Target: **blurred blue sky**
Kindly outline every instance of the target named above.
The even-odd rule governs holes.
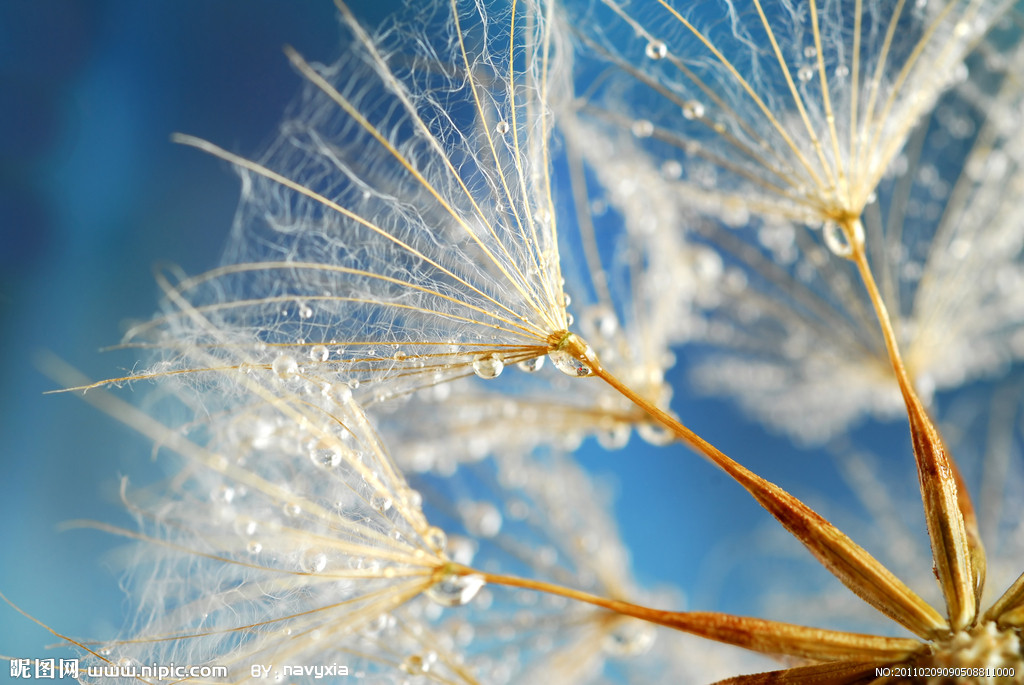
[[[280,50],[288,42],[312,60],[330,61],[341,51],[331,2],[176,0],[172,2],[37,0],[0,3],[0,232],[0,359],[0,455],[3,492],[0,500],[0,592],[61,632],[80,637],[112,635],[127,605],[117,585],[116,538],[90,530],[57,531],[60,523],[81,518],[131,525],[116,497],[119,476],[143,474],[151,452],[145,441],[72,395],[42,395],[58,385],[44,375],[35,359],[40,352],[51,352],[96,379],[120,375],[135,362],[134,352],[99,352],[118,341],[127,321],[149,317],[159,296],[151,274],[154,266],[168,261],[193,274],[215,265],[239,196],[237,178],[224,163],[168,142],[173,131],[195,134],[242,153],[254,153],[273,137],[282,113],[301,84]],[[696,594],[693,606],[752,612],[752,605],[722,603],[700,589],[714,587],[723,536],[742,546],[769,518],[739,489],[697,458],[678,449],[648,450],[635,437],[626,451],[608,456],[589,443],[582,460],[595,470],[616,472],[620,521],[644,582],[676,582]],[[788,485],[807,468],[808,460],[777,458],[791,449],[740,419],[728,405],[704,399],[689,401],[679,389],[675,409],[696,428],[745,463]],[[40,658],[54,638],[0,605],[0,655]]]

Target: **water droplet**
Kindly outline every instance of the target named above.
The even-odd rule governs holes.
[[[277,375],[283,379],[290,379],[296,376],[299,370],[298,365],[295,359],[289,355],[282,353],[275,358],[272,363],[272,369]]]
[[[677,160],[666,160],[661,166],[660,170],[663,177],[669,180],[676,180],[682,177],[683,170],[682,166]]]
[[[231,503],[235,496],[236,492],[234,488],[229,486],[222,486],[215,492],[215,499],[227,503]]]
[[[633,122],[631,129],[633,135],[638,138],[646,138],[652,136],[654,132],[654,126],[651,121],[644,119],[640,119]]]
[[[605,449],[611,451],[622,449],[628,444],[631,433],[631,427],[627,424],[621,424],[604,431],[598,432],[596,436],[599,444]]]
[[[499,135],[503,136],[509,132],[510,128],[509,123],[503,120],[498,122],[495,126],[495,132]]]
[[[339,404],[346,404],[352,400],[352,391],[350,385],[345,383],[336,383],[331,386],[329,391],[335,402]]]
[[[447,536],[444,531],[437,527],[431,526],[424,532],[423,537],[428,546],[432,548],[436,552],[440,554],[445,552],[447,544]]]
[[[528,373],[532,373],[536,372],[544,366],[545,356],[539,356],[524,360],[518,363],[517,366],[521,371]]]
[[[645,49],[645,53],[648,58],[654,60],[659,60],[664,58],[667,56],[668,50],[666,44],[659,40],[651,40],[647,45]]]
[[[805,47],[803,53],[805,58],[810,59],[815,59],[817,56],[817,49],[813,46]]]
[[[492,379],[498,377],[501,373],[504,367],[504,363],[497,353],[491,353],[479,357],[472,362],[473,369],[475,374],[482,379]]]
[[[405,488],[402,498],[407,504],[409,506],[415,509],[419,509],[422,505],[423,498],[420,492],[410,488]]]
[[[313,311],[311,307],[305,304],[300,304],[298,307],[298,315],[303,319],[308,319],[312,317]]]
[[[648,652],[657,636],[653,626],[637,619],[631,618],[621,618],[616,621],[611,630],[605,637],[602,645],[606,653],[619,657],[638,656]]]
[[[401,669],[409,675],[422,675],[428,673],[437,657],[435,653],[429,652],[425,655],[410,655],[402,662]]]
[[[645,423],[637,425],[637,434],[647,443],[654,446],[663,446],[672,442],[675,438],[673,432],[660,425]]]
[[[234,529],[238,534],[251,537],[257,532],[258,528],[257,522],[251,519],[245,518],[237,520],[234,524]]]
[[[850,71],[848,66],[844,64],[841,64],[836,67],[835,72],[836,77],[841,79],[845,78],[849,75]]]
[[[301,506],[294,502],[289,502],[283,505],[282,509],[285,515],[289,517],[298,517],[301,513]]]
[[[468,531],[477,537],[490,538],[495,536],[500,532],[503,522],[502,515],[495,505],[488,502],[476,502],[460,505],[459,510]]]
[[[257,555],[262,551],[263,547],[261,543],[254,541],[250,541],[247,546],[247,552],[252,555]]]
[[[850,241],[851,237],[844,228],[834,221],[827,221],[823,227],[823,235],[824,241],[829,250],[838,257],[849,258],[853,255],[854,246]],[[850,228],[854,243],[863,244],[863,229],[859,220],[853,222]]]
[[[390,614],[382,613],[367,624],[364,629],[365,633],[371,636],[375,636],[388,629],[394,625],[395,620]]]
[[[320,573],[327,567],[327,557],[324,553],[318,552],[308,552],[301,557],[300,566],[303,571],[307,573]]]
[[[584,377],[592,375],[593,371],[587,363],[583,360],[574,356],[566,350],[555,350],[548,355],[556,368],[564,374],[574,377]]]
[[[614,311],[605,305],[595,305],[583,310],[581,318],[581,330],[583,335],[590,339],[602,338],[607,339],[615,335],[618,330],[618,320]]]
[[[323,468],[329,469],[337,467],[342,463],[343,457],[341,449],[336,446],[324,447],[319,442],[318,446],[312,447],[309,451],[310,458],[314,465]]]
[[[457,563],[467,565],[471,564],[477,551],[477,544],[469,538],[460,536],[453,536],[449,540],[446,552],[450,559]]]
[[[798,80],[805,83],[809,81],[813,78],[814,74],[814,70],[812,66],[808,65],[803,65],[798,69],[797,76]]]
[[[327,360],[329,356],[329,349],[324,345],[315,345],[310,349],[309,354],[310,358],[314,361],[318,361],[322,362]]]
[[[482,576],[474,574],[462,575],[452,573],[444,576],[426,591],[426,595],[435,602],[443,606],[452,607],[465,605],[472,600],[486,583]]]
[[[686,101],[682,107],[682,113],[685,119],[691,120],[700,118],[704,116],[705,110],[704,105],[698,101]]]
[[[387,493],[377,493],[371,497],[370,502],[372,508],[381,513],[388,511],[393,505],[393,501]]]

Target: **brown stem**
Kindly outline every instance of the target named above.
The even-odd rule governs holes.
[[[481,572],[467,567],[455,567],[456,572],[480,575],[490,584],[534,590],[556,595],[600,607],[624,616],[628,616],[699,636],[767,654],[792,656],[823,661],[854,659],[865,661],[882,662],[904,659],[921,650],[922,644],[914,639],[881,637],[870,635],[827,630],[759,619],[712,612],[674,612],[655,609],[619,600],[611,599],[537,580]]]
[[[889,358],[903,396],[908,415],[921,492],[936,570],[945,599],[951,625],[956,631],[972,624],[976,618],[977,601],[984,583],[985,555],[978,530],[976,516],[966,488],[953,459],[947,452],[942,438],[917,394],[901,356],[892,323],[868,262],[859,218],[849,218],[841,225],[851,252],[845,257],[856,265],[879,321]]]
[[[1006,616],[1017,616],[1017,623],[1023,617],[1018,615],[1024,613],[1024,572],[1017,579],[992,606],[984,615],[984,620],[995,620],[1002,624],[1007,622]]]
[[[587,344],[575,335],[567,335],[560,346],[588,365],[592,372],[632,402],[683,442],[718,466],[743,487],[816,557],[820,563],[856,594],[872,606],[918,635],[929,638],[948,630],[948,624],[936,611],[880,563],[838,529],[794,496],[737,463],[663,410],[638,394],[605,369]]]

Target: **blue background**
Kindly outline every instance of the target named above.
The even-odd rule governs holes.
[[[99,352],[118,341],[127,321],[148,318],[158,298],[151,268],[168,261],[193,274],[215,265],[237,204],[238,180],[226,164],[168,141],[172,131],[194,134],[241,153],[254,153],[275,136],[276,125],[301,83],[280,50],[290,43],[311,60],[330,61],[341,51],[332,3],[183,0],[172,2],[37,0],[0,4],[0,334],[0,590],[27,611],[68,636],[112,637],[128,605],[117,585],[116,538],[89,530],[58,531],[61,522],[82,518],[132,526],[116,497],[120,474],[143,480],[151,449],[146,441],[72,395],[42,395],[58,385],[43,374],[35,356],[50,351],[95,379],[119,375],[136,361],[132,351]],[[727,478],[680,448],[650,449],[634,437],[627,450],[609,455],[588,441],[580,458],[597,472],[611,473],[618,484],[617,513],[642,583],[676,583],[688,593],[692,607],[754,613],[760,567],[738,572],[755,585],[724,597],[720,591],[736,568],[737,550],[753,547],[770,518]],[[728,403],[688,397],[678,369],[675,408],[689,425],[752,468],[818,503],[831,496],[819,483],[836,479],[827,461],[799,454],[784,440],[770,437],[741,417]],[[0,655],[43,658],[54,638],[10,609],[0,605]]]

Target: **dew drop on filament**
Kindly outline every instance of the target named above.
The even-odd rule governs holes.
[[[538,356],[522,361],[517,364],[517,368],[526,373],[532,373],[536,372],[542,368],[544,364],[545,356]]]
[[[393,502],[390,496],[386,493],[379,493],[372,496],[370,502],[371,505],[377,512],[384,513],[393,507]]]
[[[492,379],[498,377],[504,368],[504,364],[500,357],[495,353],[491,353],[480,357],[474,360],[472,365],[475,374],[482,379]]]
[[[625,657],[642,655],[649,650],[656,637],[653,626],[633,618],[618,619],[610,632],[606,635],[602,646],[607,654],[614,656]]]
[[[452,607],[465,605],[473,599],[484,586],[486,582],[482,576],[475,574],[462,575],[451,573],[444,576],[426,591],[427,596],[435,602],[443,606]]]
[[[333,447],[312,447],[309,452],[311,461],[317,466],[322,468],[329,469],[334,468],[342,464],[343,456],[339,448]]]
[[[427,673],[430,669],[430,663],[425,660],[421,655],[409,655],[403,662],[401,667],[404,672],[411,675],[421,675]]]
[[[637,426],[637,434],[647,443],[654,446],[663,446],[669,444],[675,439],[675,435],[665,427],[658,424],[642,423]]]
[[[660,60],[666,57],[668,52],[666,44],[659,40],[652,40],[647,45],[645,49],[645,53],[648,58],[654,60]]]
[[[447,546],[447,536],[444,531],[437,527],[431,526],[423,533],[423,538],[429,547],[439,554],[443,554]]]
[[[839,257],[848,259],[853,255],[854,247],[850,240],[851,236],[844,227],[833,221],[827,221],[823,227],[823,239],[828,249],[834,254]],[[853,222],[850,229],[854,243],[863,243],[863,226],[858,220]]]
[[[467,530],[475,536],[487,538],[495,537],[500,532],[503,522],[503,518],[499,510],[489,502],[478,502],[474,503],[465,503],[458,506]]]
[[[327,558],[325,554],[321,553],[307,553],[302,558],[300,564],[302,570],[307,573],[320,573],[324,571],[327,565]]]
[[[410,675],[421,675],[429,673],[438,659],[437,652],[431,650],[421,654],[414,654],[409,656],[402,662],[401,669]]]
[[[651,121],[644,119],[640,119],[633,122],[631,130],[634,136],[638,138],[647,138],[652,136],[654,132],[654,126]]]
[[[277,375],[283,379],[288,379],[292,378],[298,374],[298,365],[295,359],[289,355],[285,354],[280,354],[272,361],[272,369]]]
[[[623,448],[629,441],[631,434],[631,427],[627,424],[621,424],[610,428],[607,430],[598,432],[596,436],[598,443],[605,449],[609,451],[614,451]]]
[[[685,119],[691,120],[703,117],[705,111],[704,106],[700,101],[686,101],[682,107],[682,113]]]
[[[346,404],[352,400],[352,390],[349,384],[341,383],[337,383],[331,386],[331,394],[336,402],[339,404]],[[355,387],[359,386],[358,385],[357,381]]]
[[[593,371],[587,363],[582,359],[576,357],[566,350],[556,350],[548,354],[555,368],[565,374],[574,377],[584,377],[592,375]]]
[[[309,355],[312,360],[322,362],[327,360],[329,356],[329,349],[324,345],[315,345],[310,350]]]

